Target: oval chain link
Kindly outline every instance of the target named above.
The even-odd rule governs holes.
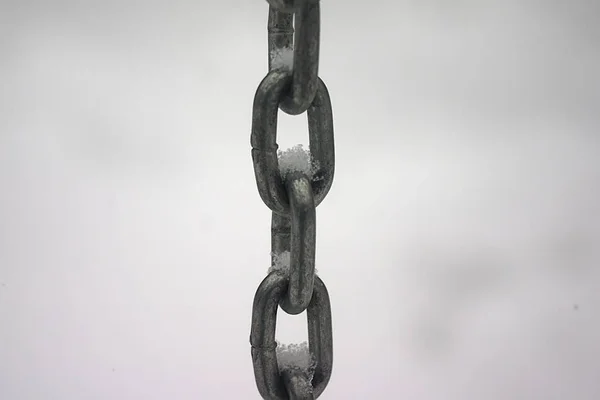
[[[311,104],[318,88],[318,76],[320,41],[320,5],[319,0],[276,1],[270,0],[268,25],[269,35],[269,68],[273,68],[273,58],[277,55],[293,49],[293,79],[290,86],[286,87],[286,93],[279,106],[286,113],[292,115],[298,115],[306,111]],[[292,35],[295,31],[295,35],[292,43]],[[292,27],[292,15],[294,24]]]
[[[318,75],[320,23],[320,6],[318,0],[267,0],[269,4],[268,38],[269,52],[269,72],[260,84],[254,97],[251,139],[253,164],[259,195],[272,212],[271,241],[273,262],[286,251],[290,253],[289,271],[275,270],[262,281],[254,297],[250,338],[255,378],[259,392],[264,399],[281,400],[311,400],[319,397],[327,385],[331,376],[333,357],[331,309],[329,295],[323,282],[315,273],[316,208],[326,196],[332,184],[335,164],[332,109],[329,94],[325,85]],[[313,164],[312,175],[294,171],[282,179],[277,156],[277,121],[279,109],[291,115],[297,115],[307,111],[310,153]],[[301,368],[292,366],[280,371],[277,359],[275,338],[277,311],[279,305],[287,314],[298,314],[306,310],[308,327],[309,349],[315,368],[311,378]],[[293,71],[282,68],[275,62],[277,54],[293,50]]]
[[[291,79],[290,73],[283,70],[271,70],[260,84],[256,92],[253,106],[251,140],[253,161],[255,176],[260,196],[264,202],[272,211],[283,214],[289,214],[289,202],[279,168],[277,153],[278,148],[277,137],[278,105],[284,89]],[[335,161],[333,122],[333,116],[330,98],[326,86],[319,77],[319,87],[311,105],[307,110],[309,137],[309,149],[316,170],[313,175],[311,184],[315,198],[315,206],[319,205],[328,193],[333,181]]]
[[[291,215],[290,232],[290,263],[289,286],[285,296],[280,304],[283,310],[289,314],[294,315],[301,313],[308,307],[312,296],[315,272],[316,228],[316,209],[310,182],[304,173],[296,172],[288,177],[286,181],[287,193],[290,200]]]
[[[288,396],[284,380],[280,374],[276,353],[276,343],[275,336],[278,305],[288,286],[288,278],[279,272],[271,272],[262,282],[259,286],[254,297],[250,339],[255,378],[259,392],[264,399],[287,400]],[[313,295],[307,311],[307,316],[309,351],[315,362],[315,370],[311,384],[315,399],[323,392],[331,376],[333,360],[331,309],[329,295],[325,285],[317,275],[315,278]]]

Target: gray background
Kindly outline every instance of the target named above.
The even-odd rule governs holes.
[[[323,0],[320,74],[330,90],[334,111],[337,160],[334,186],[318,211],[317,269],[330,290],[334,321],[334,373],[323,399],[504,399],[600,399],[600,271],[600,158],[599,122],[600,96],[600,3],[593,1],[353,1]],[[1,2],[0,17],[0,398],[4,400],[55,399],[257,399],[248,340],[252,298],[269,265],[270,213],[257,194],[250,155],[250,119],[254,91],[267,70],[266,1],[198,1]],[[305,117],[280,116],[279,143],[283,149],[307,141]],[[280,313],[278,338],[286,344],[306,340],[305,319]]]

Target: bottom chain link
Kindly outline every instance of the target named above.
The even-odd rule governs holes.
[[[276,352],[277,344],[275,338],[277,314],[279,303],[285,294],[289,285],[289,278],[279,272],[275,271],[270,273],[260,284],[255,295],[253,305],[250,339],[255,378],[258,390],[262,397],[269,400],[312,399],[308,394],[302,392],[302,378],[298,375],[292,375],[288,372],[282,374],[279,368]],[[306,311],[307,315],[309,351],[315,363],[315,369],[311,384],[314,398],[318,398],[328,384],[331,375],[333,362],[333,350],[331,308],[329,296],[326,286],[319,277],[315,275],[313,294],[311,301]]]

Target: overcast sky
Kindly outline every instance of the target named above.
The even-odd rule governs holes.
[[[317,268],[331,295],[334,330],[334,370],[323,399],[516,400],[594,400],[600,398],[600,61],[600,1],[359,1],[323,0],[320,71],[332,98],[336,147],[336,173],[330,193],[317,210]],[[258,0],[200,1],[2,1],[0,13],[0,400],[75,400],[258,399],[250,355],[249,332],[253,296],[270,263],[270,212],[258,196],[250,154],[250,125],[254,92],[267,71],[267,2]],[[280,114],[278,141],[281,148],[308,143],[306,117]],[[287,344],[306,340],[306,318],[279,313],[278,338]]]

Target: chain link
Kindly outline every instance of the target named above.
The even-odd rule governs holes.
[[[283,214],[289,214],[289,202],[279,169],[277,154],[278,147],[277,141],[278,106],[286,88],[292,79],[290,72],[283,70],[271,70],[260,84],[255,95],[253,108],[251,140],[254,171],[260,196],[264,202],[272,211]],[[319,78],[319,86],[312,103],[307,111],[309,136],[309,150],[316,168],[311,184],[315,198],[315,206],[318,206],[328,193],[333,180],[335,160],[332,109],[329,94],[323,81]]]
[[[290,238],[290,264],[289,287],[281,303],[282,309],[289,314],[295,315],[304,311],[308,306],[312,296],[315,272],[316,228],[316,209],[310,182],[305,174],[296,172],[286,180],[286,184],[291,211]]]
[[[292,48],[291,43],[293,31],[295,35],[293,39],[293,80],[289,92],[281,101],[279,108],[290,115],[297,115],[306,111],[311,104],[317,90],[320,42],[320,5],[318,0],[299,0],[295,1],[273,0],[268,0],[270,4],[268,29],[270,38],[269,43],[270,68],[272,67],[273,57],[278,54]],[[294,18],[294,27],[292,27],[292,13]]]
[[[254,298],[250,339],[255,378],[259,392],[264,399],[283,400],[288,398],[286,385],[279,368],[276,355],[276,342],[275,337],[277,313],[279,301],[287,289],[288,283],[288,278],[280,273],[272,272],[260,283]],[[333,356],[331,309],[329,295],[325,285],[319,277],[315,276],[313,296],[307,310],[307,316],[309,347],[310,354],[315,362],[315,369],[311,384],[315,399],[323,392],[329,381],[332,372]]]
[[[271,239],[272,263],[286,251],[290,254],[289,271],[277,269],[269,273],[259,286],[254,298],[250,339],[255,378],[259,392],[264,399],[281,400],[306,400],[318,398],[327,386],[331,375],[333,358],[331,306],[326,286],[315,273],[316,225],[316,208],[326,196],[332,184],[335,162],[332,109],[329,94],[324,83],[318,76],[318,68],[320,33],[320,6],[318,0],[267,0],[269,4],[268,35],[269,59],[269,72],[259,85],[254,98],[251,136],[252,156],[258,191],[263,201],[272,211]],[[277,121],[279,109],[290,115],[298,115],[307,112],[310,156],[314,165],[312,174],[297,171],[281,176],[277,154]],[[307,312],[309,351],[315,366],[313,375],[295,366],[280,369],[277,359],[275,337],[278,306],[291,315]],[[286,51],[293,52],[293,66],[291,72],[276,62],[276,58]]]

